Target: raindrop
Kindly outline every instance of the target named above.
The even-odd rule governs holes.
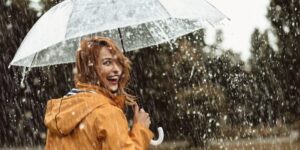
[[[188,109],[186,113],[187,114],[188,114],[189,116],[190,112]]]
[[[25,116],[27,119],[31,119],[32,117],[32,113],[30,111],[26,111],[28,112],[25,112]]]
[[[81,124],[80,122],[79,129],[81,129],[81,130],[85,128],[85,126],[82,122]]]
[[[289,33],[290,32],[290,28],[286,26],[283,26],[283,30],[285,33]]]
[[[9,25],[8,23],[6,27],[7,29],[8,30],[12,29],[13,26],[10,22]]]
[[[35,85],[40,85],[40,79],[36,78],[34,78],[33,83]]]
[[[236,135],[235,140],[238,140],[240,138],[237,136]]]
[[[224,122],[225,121],[227,120],[227,116],[226,114],[223,118]]]
[[[46,139],[46,134],[47,133],[43,132],[41,134],[40,132],[40,136],[42,139]]]
[[[276,9],[275,7],[276,11],[281,11],[281,6],[277,5],[276,4]]]
[[[72,74],[77,74],[78,72],[76,67],[74,67],[72,71],[74,73]]]
[[[127,36],[128,38],[133,34],[131,32],[127,32],[126,34],[126,38]]]
[[[5,6],[11,6],[12,2],[12,0],[7,0],[5,4]]]

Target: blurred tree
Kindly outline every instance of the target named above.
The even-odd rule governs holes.
[[[136,53],[128,54],[133,61],[133,74],[134,80],[132,84],[133,89],[140,99],[140,103],[152,114],[154,124],[163,126],[166,132],[166,136],[167,140],[186,139],[193,145],[203,145],[208,142],[208,139],[217,136],[219,131],[221,110],[224,108],[224,94],[221,88],[211,82],[206,70],[204,60],[206,54],[202,50],[208,48],[204,40],[204,29],[193,33],[189,34],[180,38],[173,43],[163,44],[156,48],[149,48],[141,50]]]
[[[31,115],[27,113],[28,118],[26,120],[26,111],[23,109],[24,103],[22,103],[22,97],[24,97],[24,93],[25,89],[21,89],[19,83],[14,81],[20,81],[20,74],[16,73],[19,71],[17,68],[8,69],[8,65],[22,40],[36,19],[34,11],[28,9],[28,2],[19,0],[15,1],[1,0],[0,3],[0,8],[1,12],[0,19],[0,45],[1,49],[0,54],[0,70],[1,74],[0,83],[0,108],[1,106],[0,116],[1,120],[0,125],[0,145],[0,146],[23,143],[21,142],[32,144],[32,138],[26,138],[29,137],[33,137],[33,132],[29,133],[24,131],[26,122],[30,120]],[[28,100],[27,104],[30,105]],[[25,17],[19,17],[21,16],[27,16]],[[22,26],[18,25],[22,24]]]
[[[300,69],[299,65],[300,57],[299,47],[300,49],[299,38],[300,31],[299,26],[299,8],[300,4],[299,1],[291,1],[271,0],[270,5],[268,8],[268,17],[272,26],[270,30],[267,30],[262,33],[257,29],[253,32],[251,40],[251,57],[249,61],[251,68],[251,73],[254,80],[252,90],[255,96],[253,100],[258,109],[253,111],[255,115],[259,119],[253,120],[255,124],[261,123],[263,124],[274,125],[278,122],[292,123],[300,119],[299,115],[300,113],[300,106],[299,108],[300,100],[299,98],[300,94],[299,90],[300,74]],[[270,43],[275,41],[269,41],[269,35],[273,34],[276,38],[278,50],[275,51],[272,47]]]
[[[279,0],[271,0],[267,16],[271,22],[273,34],[277,37],[278,54],[275,59],[279,63],[275,63],[276,67],[275,75],[280,82],[283,91],[284,97],[284,101],[280,102],[283,107],[282,112],[286,112],[284,118],[283,118],[285,122],[293,122],[300,119],[300,98],[300,66],[299,68],[300,60],[300,42],[300,1],[289,0],[285,1]]]
[[[178,122],[181,126],[180,133],[190,140],[194,146],[207,144],[208,139],[215,137],[219,134],[220,121],[221,111],[224,106],[224,94],[219,86],[213,84],[210,80],[205,63],[206,54],[203,50],[208,47],[204,40],[204,29],[199,31],[185,36],[178,40],[178,50],[174,52],[173,62],[174,63],[174,75],[176,95],[175,101],[178,106],[176,110],[180,119]]]
[[[255,116],[258,116],[258,120],[254,122],[257,126],[258,123],[262,124],[266,123],[271,126],[275,124],[278,119],[283,119],[284,114],[282,111],[281,102],[284,102],[283,91],[280,82],[276,76],[275,72],[279,63],[276,59],[277,55],[270,45],[270,42],[268,36],[268,30],[261,34],[257,28],[252,35],[251,41],[251,45],[252,45],[250,50],[252,55],[249,61],[251,68],[251,72],[254,77],[254,84],[253,89],[256,95],[253,100],[258,109],[254,110]]]
[[[72,66],[64,66],[59,68],[54,66],[53,67],[41,69],[35,68],[25,74],[24,85],[21,85],[22,73],[22,68],[16,67],[8,68],[9,63],[12,59],[24,37],[38,18],[40,12],[39,12],[32,8],[31,3],[33,1],[13,0],[0,0],[0,7],[1,12],[0,17],[0,45],[1,49],[0,54],[0,70],[1,74],[0,83],[0,110],[0,147],[20,146],[25,145],[29,146],[38,145],[43,145],[46,134],[44,124],[43,126],[44,110],[47,98],[48,99],[61,96],[73,85],[72,78]],[[49,5],[44,5],[41,1],[41,5],[49,8]],[[48,4],[54,5],[49,0]]]

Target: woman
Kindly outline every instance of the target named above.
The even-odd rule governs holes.
[[[149,115],[142,108],[140,111],[134,100],[134,97],[128,94],[124,89],[127,85],[130,77],[130,72],[131,68],[129,59],[124,56],[113,41],[107,38],[99,37],[95,37],[81,41],[80,46],[76,56],[76,66],[77,72],[75,75],[76,89],[74,89],[62,98],[50,100],[47,104],[47,108],[44,122],[48,129],[47,133],[46,150],[60,150],[67,149],[74,150],[78,149],[83,150],[98,150],[103,149],[108,150],[147,149],[149,145],[150,141],[153,137],[153,133],[149,130],[150,120]],[[129,129],[126,118],[123,112],[125,104],[134,106],[134,121],[132,129],[129,132]]]

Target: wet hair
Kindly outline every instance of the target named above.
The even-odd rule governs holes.
[[[112,98],[116,97],[112,92],[105,88],[97,69],[100,69],[99,65],[99,54],[102,48],[105,47],[109,50],[111,54],[116,56],[118,61],[123,69],[119,84],[119,87],[117,92],[117,96],[125,96],[127,105],[135,105],[135,97],[129,94],[125,91],[130,79],[131,65],[131,61],[122,53],[113,40],[104,37],[100,37],[96,36],[97,37],[93,37],[84,39],[80,42],[80,46],[76,53],[76,68],[77,70],[75,76],[75,82],[79,82],[89,84],[95,85],[99,86],[102,92],[103,92]]]

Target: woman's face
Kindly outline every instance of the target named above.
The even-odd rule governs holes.
[[[121,65],[117,59],[117,57],[116,55],[112,55],[110,51],[109,51],[107,47],[103,47],[100,51],[99,56],[99,68],[98,72],[102,81],[102,82],[107,89],[114,93],[115,92],[117,91],[119,87],[119,83],[123,70],[122,66]]]

